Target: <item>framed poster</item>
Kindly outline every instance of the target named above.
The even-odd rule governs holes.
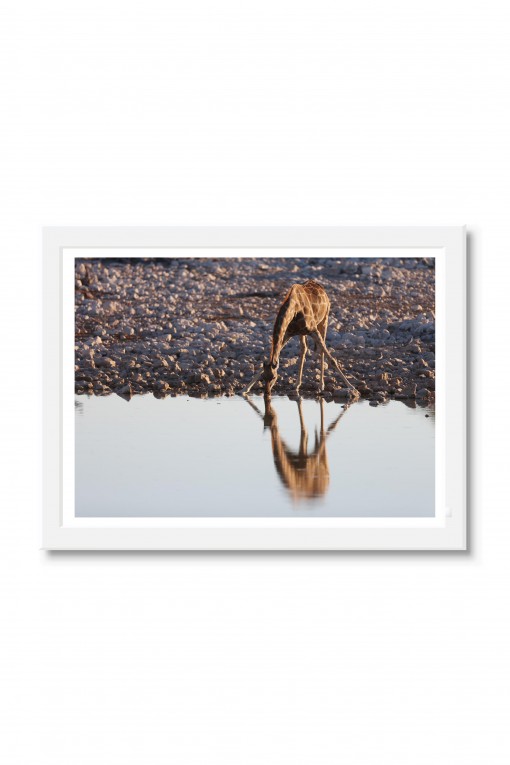
[[[466,426],[466,232],[464,228],[387,228],[50,228],[44,230],[44,504],[43,547],[52,550],[466,550],[465,478]]]

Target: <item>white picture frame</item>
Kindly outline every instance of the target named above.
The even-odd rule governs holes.
[[[44,431],[43,548],[49,550],[423,550],[467,550],[466,487],[466,227],[190,228],[126,228],[46,228],[43,232]],[[307,252],[370,249],[383,251],[394,248],[430,248],[437,252],[436,294],[438,345],[436,447],[441,469],[436,475],[442,486],[436,490],[436,511],[441,522],[430,525],[410,525],[404,518],[383,526],[371,523],[372,519],[358,519],[346,525],[335,525],[330,518],[313,525],[286,519],[258,519],[255,525],[236,519],[181,518],[172,526],[154,523],[149,527],[135,524],[136,519],[127,519],[123,525],[76,527],[66,521],[69,511],[64,494],[65,472],[72,446],[64,443],[65,423],[73,413],[68,407],[72,372],[64,362],[74,337],[68,314],[64,313],[64,290],[69,289],[64,277],[64,263],[70,251],[83,248],[113,249],[118,248],[153,250],[197,248],[214,251],[219,249],[274,250],[299,249],[305,257]]]

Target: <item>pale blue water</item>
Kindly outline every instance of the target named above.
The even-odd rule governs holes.
[[[434,516],[434,415],[430,409],[411,408],[398,401],[374,407],[363,401],[344,409],[336,402],[322,404],[323,433],[321,437],[321,404],[310,399],[299,403],[275,396],[266,428],[263,421],[264,405],[262,397],[250,397],[251,404],[241,397],[208,399],[181,397],[158,400],[149,394],[126,401],[117,396],[76,398],[76,516],[86,517],[265,516],[307,517],[332,516],[377,517]]]

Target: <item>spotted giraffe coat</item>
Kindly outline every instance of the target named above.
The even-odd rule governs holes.
[[[330,308],[330,301],[323,287],[312,279],[303,284],[297,284],[292,286],[283,301],[275,321],[272,338],[271,361],[278,359],[281,349],[292,336],[304,336],[316,331],[320,332],[321,336],[325,339],[327,324]]]

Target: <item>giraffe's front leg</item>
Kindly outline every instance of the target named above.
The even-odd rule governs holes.
[[[247,395],[250,391],[253,386],[260,380],[263,374],[263,366],[255,375],[247,386],[243,389],[242,394],[243,395]]]
[[[301,335],[300,338],[301,351],[301,355],[299,365],[298,380],[297,385],[296,392],[299,393],[302,381],[302,375],[306,356],[308,348],[307,347],[307,341],[305,335]]]

